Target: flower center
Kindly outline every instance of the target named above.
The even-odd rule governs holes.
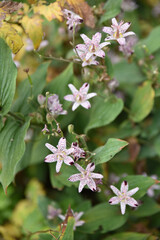
[[[89,51],[92,52],[96,52],[97,51],[97,47],[93,44],[92,43],[89,47]]]

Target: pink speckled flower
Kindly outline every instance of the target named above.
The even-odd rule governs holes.
[[[92,191],[96,191],[97,190],[97,186],[95,180],[93,179],[102,179],[103,177],[104,176],[98,173],[93,173],[93,172],[95,168],[95,164],[93,163],[89,163],[86,168],[87,169],[82,168],[79,164],[75,163],[75,167],[81,172],[79,174],[75,174],[71,176],[70,176],[68,180],[72,182],[80,181],[79,188],[80,189],[77,191],[81,192],[86,184]]]
[[[88,109],[92,106],[91,105],[89,101],[87,100],[97,95],[96,93],[89,93],[88,95],[89,85],[88,83],[84,83],[80,89],[78,90],[73,86],[75,85],[70,84],[68,85],[73,94],[71,95],[67,95],[63,98],[68,101],[74,102],[73,106],[72,107],[72,111],[73,111],[79,107],[80,105],[85,108]]]
[[[56,170],[57,174],[59,172],[63,162],[68,165],[72,165],[74,164],[74,160],[69,156],[73,151],[73,149],[72,148],[68,149],[66,149],[66,140],[65,138],[61,138],[58,143],[57,148],[48,143],[45,144],[45,146],[54,154],[50,154],[46,156],[45,161],[46,162],[51,163],[53,162],[57,162],[56,166]]]
[[[112,23],[111,27],[105,27],[103,28],[103,32],[104,32],[110,35],[111,36],[109,36],[105,39],[106,41],[111,40],[117,40],[117,41],[120,45],[124,45],[126,42],[125,37],[132,35],[136,34],[135,33],[130,31],[126,33],[127,29],[130,27],[131,23],[129,22],[125,23],[122,21],[121,20],[119,24],[115,18],[112,19]]]
[[[138,206],[138,202],[133,198],[131,196],[135,194],[139,189],[138,187],[135,188],[129,191],[128,190],[128,183],[127,181],[123,181],[121,185],[121,187],[120,192],[115,186],[111,185],[110,187],[115,194],[117,195],[116,197],[112,197],[109,201],[109,202],[111,205],[115,205],[120,203],[121,211],[121,212],[124,216],[125,213],[126,207],[126,205],[128,205],[132,207],[136,207]]]

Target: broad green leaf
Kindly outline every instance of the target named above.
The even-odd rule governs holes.
[[[70,92],[69,87],[68,89],[68,84],[73,82],[73,76],[74,78],[73,71],[73,64],[71,64],[73,63],[69,64],[67,68],[59,75],[54,79],[46,86],[45,91],[49,91],[50,93],[54,93],[59,95],[60,101],[63,101],[64,96]]]
[[[5,115],[10,109],[14,96],[15,92],[16,82],[17,70],[15,65],[13,62],[11,54],[11,51],[7,45],[4,41],[4,40],[0,38],[0,115]]]
[[[106,162],[112,159],[115,155],[116,154],[121,151],[124,147],[128,145],[128,143],[126,141],[119,139],[110,138],[104,146],[97,148],[94,152],[97,154],[93,157],[93,161],[94,161],[96,165],[102,163]]]
[[[108,0],[104,7],[104,8],[106,11],[102,16],[100,20],[100,23],[102,23],[116,16],[120,13],[120,9],[122,1],[123,0],[118,0],[114,1],[112,0]]]
[[[122,60],[122,61],[118,63],[113,65],[114,75],[114,76],[120,84],[120,86],[123,86],[125,88],[129,86],[130,87],[135,84],[138,83],[142,82],[145,79],[136,63],[135,62],[129,63],[125,60]]]
[[[150,82],[146,82],[136,90],[131,106],[131,109],[130,116],[133,121],[138,122],[142,121],[151,111],[153,107],[154,102],[154,98],[155,94]]]
[[[139,206],[137,210],[132,212],[132,216],[133,215],[137,217],[147,217],[155,214],[159,212],[160,212],[160,205],[155,202],[155,200],[149,197],[145,196],[142,200],[142,205]]]
[[[151,187],[154,183],[155,185],[155,180],[153,178],[144,176],[142,175],[132,175],[128,176],[124,178],[123,178],[121,182],[124,180],[126,180],[128,182],[129,186],[129,190],[135,188],[135,187],[139,187],[139,191],[137,191],[134,195],[135,198],[138,199],[144,196],[146,193],[149,187]]]
[[[105,64],[107,68],[107,72],[110,77],[113,78],[114,74],[113,66],[111,61],[107,54],[105,54]]]
[[[38,109],[37,108],[39,105],[37,101],[37,98],[38,94],[41,94],[44,87],[46,83],[46,78],[47,70],[49,63],[43,63],[45,64],[41,64],[33,75],[31,75],[31,77],[33,84],[33,85],[32,89],[28,79],[28,78],[21,82],[23,83],[19,84],[18,91],[18,97],[14,104],[12,108],[12,111],[16,112],[20,112],[25,115],[29,115],[27,114],[33,111]]]
[[[73,229],[75,222],[75,218],[73,217],[69,217],[68,220],[66,229],[62,238],[60,239],[65,240],[74,240],[74,234]]]
[[[107,125],[115,120],[118,115],[120,114],[123,109],[123,103],[122,99],[119,99],[114,96],[110,96],[109,98],[105,100],[99,97],[99,99],[97,96],[95,103],[92,107],[91,111],[90,118],[88,125],[86,127],[85,132],[87,132],[91,129],[101,127]]]
[[[24,138],[25,136],[30,123],[30,119],[26,119],[26,121],[24,124],[17,122],[13,121],[13,119],[8,119],[5,124],[0,133],[0,158],[2,165],[2,169],[0,177],[0,180],[2,184],[5,191],[6,191],[9,184],[13,181],[15,174],[16,170],[16,166],[22,157],[24,153],[25,149],[25,145]]]
[[[132,232],[123,232],[121,233],[113,234],[113,235],[106,238],[103,239],[105,240],[147,240],[149,236],[149,234],[138,233]]]
[[[138,58],[140,58],[144,57],[144,55],[145,51],[147,55],[149,55],[157,51],[160,47],[160,40],[159,42],[160,34],[160,26],[158,26],[154,28],[151,32],[148,37],[138,42],[135,48],[135,53]],[[144,47],[145,45],[145,49]]]
[[[54,188],[62,189],[65,186],[70,186],[74,185],[78,186],[78,182],[76,183],[75,183],[68,181],[68,178],[72,175],[77,173],[77,169],[75,167],[66,165],[64,162],[61,169],[62,170],[58,173],[56,173],[56,163],[51,163],[49,167],[50,167],[50,177],[51,183]]]
[[[92,208],[86,212],[85,213],[83,216],[83,221],[84,219],[85,223],[80,229],[80,231],[88,233],[92,233],[100,228],[101,228],[102,233],[105,233],[117,229],[123,225],[127,220],[128,215],[127,214],[123,215],[125,216],[121,215],[119,206],[110,206],[108,202],[106,200],[106,203],[102,203]]]

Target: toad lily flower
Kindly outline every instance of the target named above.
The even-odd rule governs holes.
[[[136,34],[133,32],[129,32],[125,33],[130,26],[132,24],[129,22],[125,23],[122,21],[118,24],[117,20],[114,18],[112,19],[112,23],[111,27],[105,27],[101,30],[104,32],[110,35],[111,36],[109,36],[105,39],[106,41],[111,40],[117,40],[120,45],[124,45],[126,42],[125,37]]]
[[[73,149],[72,148],[68,149],[66,149],[66,140],[65,138],[61,138],[58,143],[57,148],[48,143],[45,144],[46,147],[52,152],[54,153],[52,154],[50,154],[46,156],[45,161],[45,162],[52,163],[50,162],[55,162],[57,161],[56,167],[56,171],[57,173],[59,172],[63,162],[68,165],[72,165],[74,164],[74,160],[69,156],[67,155],[70,155],[73,151]]]
[[[81,51],[86,53],[86,55],[85,57],[86,61],[90,59],[90,57],[95,56],[97,56],[103,58],[105,57],[105,52],[101,49],[105,46],[111,44],[108,42],[104,42],[100,44],[101,38],[102,34],[98,32],[94,35],[93,35],[92,39],[90,39],[84,34],[82,34],[80,35],[84,42],[84,44],[78,44],[76,47],[77,50]]]
[[[73,156],[75,161],[76,161],[80,158],[85,158],[86,154],[84,150],[81,148],[79,146],[77,142],[73,142],[71,146],[72,149],[73,147],[73,151],[72,156]]]
[[[70,176],[68,180],[72,182],[80,181],[79,188],[78,192],[79,191],[80,193],[83,189],[85,185],[89,185],[88,186],[92,191],[96,191],[97,187],[96,183],[94,179],[102,179],[103,177],[103,175],[97,173],[93,173],[93,172],[95,168],[95,167],[94,163],[89,163],[86,168],[87,169],[83,169],[79,164],[76,163],[74,164],[75,166],[81,173],[72,175],[73,176]]]
[[[76,52],[74,49],[74,51],[77,55],[79,58],[75,60],[80,61],[81,59],[82,63],[82,67],[84,67],[88,65],[98,65],[99,63],[100,62],[96,61],[96,56],[92,55],[87,61],[86,56],[86,52],[81,51],[77,49],[76,48]]]
[[[89,93],[88,95],[89,85],[88,83],[84,83],[80,89],[78,90],[71,84],[68,85],[68,86],[72,92],[74,94],[72,95],[67,95],[63,98],[68,101],[74,102],[73,106],[72,107],[72,111],[73,111],[79,107],[80,105],[85,108],[88,109],[92,106],[91,105],[89,101],[87,100],[97,95],[96,93]]]
[[[138,202],[133,198],[131,196],[135,194],[139,189],[138,187],[135,188],[129,191],[128,190],[128,185],[127,181],[123,181],[121,185],[121,187],[120,192],[115,186],[111,185],[110,187],[112,190],[117,196],[118,197],[112,197],[109,201],[109,202],[111,205],[115,205],[120,203],[121,211],[121,212],[124,216],[125,213],[126,207],[126,205],[128,205],[132,207],[136,207],[138,206]]]
[[[71,11],[66,9],[64,9],[63,14],[64,12],[64,16],[67,20],[67,23],[66,24],[68,25],[68,29],[69,31],[73,31],[73,28],[74,26],[76,31],[78,25],[83,23],[83,19],[78,15]]]

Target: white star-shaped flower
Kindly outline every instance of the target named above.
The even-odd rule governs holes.
[[[65,9],[64,8],[63,14],[64,12],[64,16],[67,20],[66,24],[68,25],[68,29],[69,31],[73,31],[73,28],[74,26],[76,31],[78,25],[83,23],[83,20],[80,16],[73,12],[69,10]]]
[[[89,85],[88,83],[84,83],[80,89],[78,90],[73,86],[75,85],[69,84],[68,86],[72,92],[74,94],[70,95],[67,95],[63,98],[68,101],[74,102],[74,103],[72,107],[72,111],[73,111],[79,107],[80,105],[85,108],[88,109],[92,106],[91,105],[89,101],[87,100],[97,95],[96,93],[89,93],[88,95]]]
[[[59,172],[63,162],[68,165],[72,165],[74,164],[74,160],[69,156],[67,155],[70,155],[73,151],[73,149],[72,148],[68,149],[66,149],[66,140],[65,138],[61,138],[58,143],[57,148],[48,143],[45,144],[46,147],[52,152],[54,153],[52,154],[50,154],[46,156],[45,161],[45,162],[52,163],[50,162],[55,162],[57,161],[56,167],[56,171],[57,173]]]
[[[85,53],[85,58],[87,62],[90,58],[90,57],[95,56],[103,58],[105,57],[105,53],[102,49],[104,46],[105,48],[105,46],[110,44],[111,43],[107,42],[100,43],[102,35],[100,34],[102,33],[97,32],[97,33],[93,35],[92,39],[90,39],[84,34],[82,34],[80,35],[84,42],[84,44],[78,44],[76,47],[76,49]]]
[[[80,181],[79,188],[80,189],[77,191],[81,192],[86,184],[92,191],[96,191],[97,190],[97,186],[95,180],[93,179],[102,179],[103,177],[104,176],[98,173],[93,173],[93,172],[95,168],[95,164],[93,163],[89,163],[86,168],[87,169],[82,168],[79,164],[76,163],[74,164],[75,166],[81,173],[72,175],[73,176],[70,176],[68,180],[72,182]]]
[[[135,35],[135,33],[130,31],[130,32],[125,33],[130,26],[131,24],[130,22],[124,23],[122,20],[119,24],[115,18],[112,19],[112,23],[111,27],[105,27],[101,30],[104,32],[110,35],[111,36],[109,36],[105,39],[106,41],[111,40],[117,40],[120,45],[124,45],[126,42],[125,37],[132,35]]]
[[[109,201],[109,202],[111,205],[115,205],[120,203],[121,211],[121,212],[124,216],[125,213],[126,207],[126,205],[128,205],[132,207],[136,207],[138,206],[138,202],[133,198],[131,196],[135,194],[139,189],[138,187],[135,188],[129,191],[128,190],[128,183],[127,181],[123,181],[121,185],[120,192],[115,186],[111,185],[110,187],[115,194],[117,195],[116,197],[112,197]]]

